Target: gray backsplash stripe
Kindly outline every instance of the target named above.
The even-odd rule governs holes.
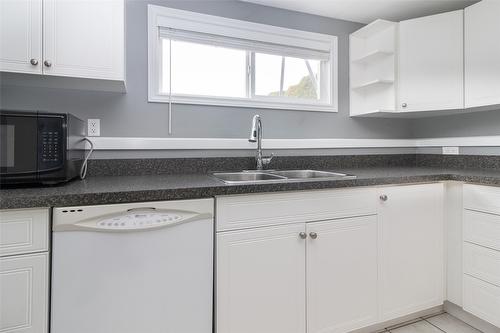
[[[89,160],[88,176],[106,176],[162,174],[177,174],[206,173],[210,171],[255,169],[255,157],[207,157],[209,158],[179,158],[157,159],[105,159]],[[416,166],[416,154],[393,154],[391,155],[355,155],[325,156],[275,156],[269,168],[278,169],[331,169],[373,167],[388,167],[392,166],[405,167]]]
[[[270,168],[275,169],[315,169],[326,170],[364,168],[397,167],[427,167],[449,169],[500,169],[500,156],[470,155],[407,154],[378,154],[376,155],[331,155],[301,156],[277,156],[273,159]],[[88,176],[108,176],[174,174],[183,174],[206,173],[213,171],[229,171],[255,169],[255,157],[246,157],[216,157],[194,158],[165,158],[123,159],[97,159],[89,161]]]

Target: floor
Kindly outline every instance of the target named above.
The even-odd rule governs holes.
[[[446,313],[435,316],[423,318],[422,319],[405,325],[393,328],[389,328],[381,333],[432,333],[481,333],[481,332],[458,319]]]

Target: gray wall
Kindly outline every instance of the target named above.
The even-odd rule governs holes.
[[[419,138],[436,137],[449,137],[472,136],[483,136],[500,135],[500,110],[495,111],[466,113],[458,115],[451,115],[439,117],[426,118],[414,120],[412,124],[412,129],[413,137]]]
[[[173,137],[209,137],[242,138],[247,136],[251,118],[257,111],[264,118],[265,136],[269,138],[404,138],[411,135],[411,122],[406,120],[366,119],[349,119],[348,80],[348,34],[363,26],[360,24],[230,0],[224,1],[178,1],[156,0],[147,1],[127,0],[126,8],[127,78],[127,93],[123,94],[68,90],[54,90],[39,88],[17,87],[1,87],[0,107],[15,109],[41,109],[56,112],[71,112],[83,119],[92,118],[101,118],[101,136],[158,137],[168,137],[167,128],[167,104],[147,103],[147,4],[149,3],[256,22],[322,33],[333,34],[339,36],[339,113],[311,112],[201,106],[173,105]]]

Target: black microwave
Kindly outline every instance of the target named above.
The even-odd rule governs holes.
[[[68,113],[54,113],[0,110],[0,184],[4,185],[21,184],[53,184],[68,181],[78,176],[84,159],[85,149],[85,126],[82,120]]]

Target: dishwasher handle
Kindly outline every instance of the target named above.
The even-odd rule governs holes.
[[[133,208],[127,209],[127,212],[134,212],[148,210],[153,210],[153,211],[157,209],[154,207],[136,207],[138,208]]]

